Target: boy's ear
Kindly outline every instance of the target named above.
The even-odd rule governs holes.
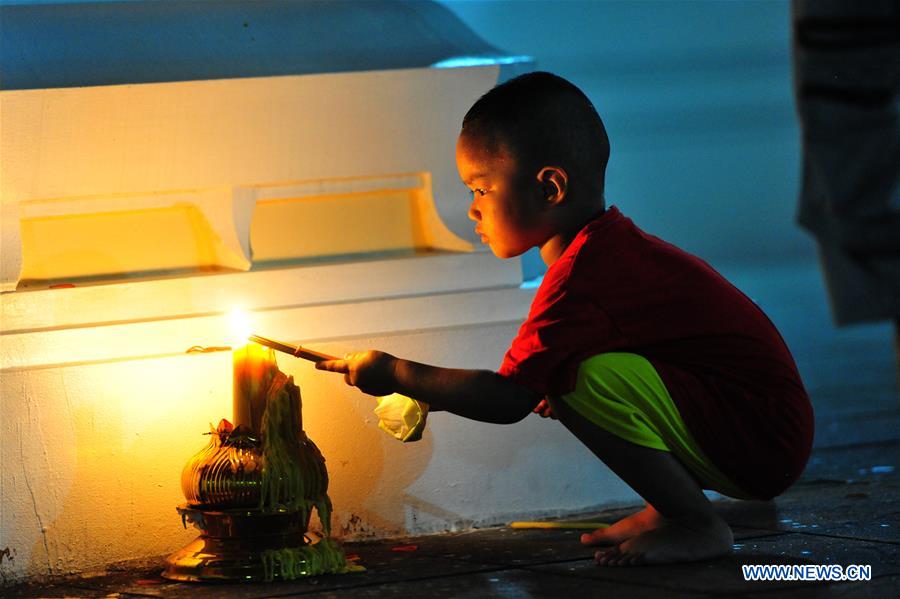
[[[542,168],[536,176],[542,188],[543,196],[548,203],[555,205],[561,203],[567,194],[568,188],[568,176],[566,172],[562,167],[552,166],[548,166]]]

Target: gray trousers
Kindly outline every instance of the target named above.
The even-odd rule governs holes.
[[[835,320],[839,324],[900,318],[900,110],[900,1],[793,0],[793,53],[796,100],[802,135],[803,167],[798,222],[815,236]]]

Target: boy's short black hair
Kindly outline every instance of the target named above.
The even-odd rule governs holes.
[[[503,147],[524,164],[562,166],[578,178],[573,183],[590,185],[590,191],[602,193],[605,173],[610,151],[609,141],[602,121],[594,106],[584,93],[572,83],[554,74],[538,71],[519,76],[493,88],[482,96],[470,109],[464,118],[461,135],[477,139],[493,152]]]

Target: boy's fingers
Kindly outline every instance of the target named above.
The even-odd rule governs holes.
[[[542,417],[547,418],[553,418],[555,419],[550,402],[546,399],[542,399],[533,410],[533,412],[538,414]]]
[[[347,374],[349,371],[349,366],[346,360],[337,359],[335,360],[328,360],[320,361],[315,364],[315,369]]]

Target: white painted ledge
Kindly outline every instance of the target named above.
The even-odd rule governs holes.
[[[518,288],[518,265],[499,261],[482,253],[402,259],[313,267],[80,288],[12,293],[2,295],[3,329],[0,338],[0,371],[7,371],[126,360],[182,354],[192,346],[233,346],[227,311],[244,301],[255,333],[304,345],[335,339],[484,324],[519,322],[526,316],[534,291]]]
[[[327,192],[366,192],[384,188],[422,191],[415,205],[416,220],[427,242],[439,249],[468,250],[476,240],[466,213],[468,202],[455,170],[454,150],[460,122],[469,106],[498,80],[499,65],[458,69],[415,69],[51,89],[0,91],[0,154],[0,203],[3,213],[3,255],[0,261],[0,291],[14,290],[24,276],[22,220],[153,210],[178,205],[196,207],[228,251],[222,265],[243,270],[250,267],[250,215],[257,199],[287,199]],[[159,258],[158,265],[131,270],[173,270],[183,259],[167,261],[151,253],[143,258]],[[70,279],[40,273],[39,280]],[[190,242],[176,246],[189,255]],[[114,256],[115,248],[103,248]]]
[[[248,310],[269,310],[281,307],[295,307],[501,287],[516,287],[522,282],[519,261],[500,261],[487,251],[469,253],[423,254],[352,262],[309,265],[269,270],[118,283],[61,289],[48,289],[0,294],[0,333],[6,335],[25,332],[222,314],[236,307]]]

